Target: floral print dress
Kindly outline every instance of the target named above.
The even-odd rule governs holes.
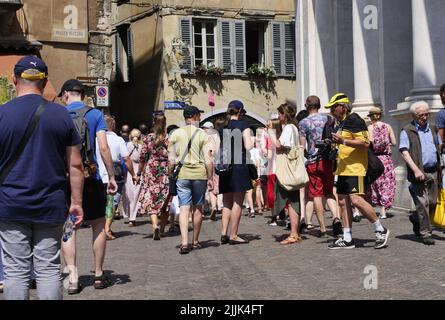
[[[389,209],[391,208],[394,200],[396,187],[396,179],[392,157],[390,136],[388,126],[382,122],[378,122],[373,125],[372,132],[373,141],[372,146],[375,153],[384,165],[385,169],[384,173],[375,181],[367,191],[367,199],[371,204]]]
[[[142,177],[142,184],[139,196],[139,214],[159,214],[167,198],[169,190],[168,181],[168,141],[167,136],[163,142],[156,146],[156,138],[154,134],[149,134],[144,139],[143,145],[141,150],[140,157],[141,162],[145,161],[146,163]]]

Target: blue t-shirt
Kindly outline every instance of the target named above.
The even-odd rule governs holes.
[[[99,131],[107,131],[107,128],[105,122],[103,113],[97,109],[93,109],[88,112],[85,116],[88,126],[88,131],[91,143],[91,146],[93,150],[94,159],[96,163],[97,167],[98,167],[95,148],[96,134]],[[70,112],[83,108],[84,104],[81,102],[74,102],[66,106],[66,109]],[[101,180],[99,170],[97,170],[95,178],[97,180]]]
[[[64,107],[51,102],[48,102],[39,123],[17,162],[0,188],[0,220],[7,221],[17,221],[25,223],[61,223],[65,221],[68,210],[67,201],[67,188],[66,147],[80,144],[80,138],[69,115]],[[0,171],[3,168],[22,138],[29,123],[41,101],[41,96],[34,94],[29,94],[14,99],[0,107]]]

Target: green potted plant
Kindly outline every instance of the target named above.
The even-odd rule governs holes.
[[[261,66],[257,64],[253,64],[247,69],[246,73],[249,77],[264,78],[268,79],[272,78],[275,74],[275,71],[273,67],[271,67]]]
[[[202,64],[199,64],[194,67],[194,74],[197,76],[203,76],[207,75],[207,68],[206,66]]]
[[[214,76],[221,77],[224,72],[224,68],[213,66],[208,66],[207,69],[207,75],[212,76]]]

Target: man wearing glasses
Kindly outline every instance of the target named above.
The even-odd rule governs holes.
[[[411,184],[409,190],[416,207],[416,212],[409,217],[409,219],[413,225],[413,231],[422,241],[426,245],[434,245],[435,241],[432,238],[432,233],[429,216],[435,209],[438,190],[438,183],[440,168],[438,137],[435,126],[428,124],[429,107],[426,101],[419,101],[412,104],[410,108],[412,115],[413,121],[402,129],[400,136],[400,141],[399,150],[407,165],[407,177]]]

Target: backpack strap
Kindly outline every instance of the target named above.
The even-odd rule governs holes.
[[[27,128],[26,128],[24,136],[21,139],[18,146],[14,151],[12,155],[8,160],[0,174],[0,184],[1,186],[17,162],[28,142],[35,130],[40,121],[42,115],[45,109],[45,107],[48,101],[42,98],[42,100],[32,118]]]
[[[85,153],[84,156],[87,160],[91,163],[95,162],[94,153],[95,152],[91,152],[95,149],[94,148],[92,144],[92,141],[90,141],[90,137],[88,129],[88,122],[86,118],[85,117],[88,112],[94,109],[95,108],[89,107],[84,105],[82,108],[75,110],[71,111],[75,114],[80,118],[82,118],[85,122],[87,127],[86,128],[86,132],[85,143],[89,150],[84,150]]]

